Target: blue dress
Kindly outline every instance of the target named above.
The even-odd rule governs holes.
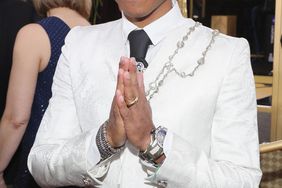
[[[14,178],[13,184],[14,188],[28,188],[39,187],[35,182],[27,168],[27,161],[28,155],[33,144],[35,139],[36,134],[45,111],[48,105],[50,99],[52,95],[51,88],[56,67],[59,57],[61,53],[61,49],[64,44],[64,40],[67,34],[70,30],[69,26],[60,19],[56,17],[48,17],[38,22],[38,24],[42,26],[48,35],[50,41],[51,47],[51,54],[49,62],[46,68],[41,72],[38,75],[34,99],[32,106],[30,120],[20,145],[11,163],[15,164],[8,165],[13,167],[12,173]]]

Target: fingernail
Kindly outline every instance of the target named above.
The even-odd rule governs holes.
[[[134,58],[132,58],[131,62],[133,65],[137,65],[136,59]]]
[[[126,57],[125,56],[121,56],[120,60],[120,64],[121,64],[125,61]]]

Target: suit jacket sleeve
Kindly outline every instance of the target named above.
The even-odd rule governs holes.
[[[76,110],[76,107],[73,95],[70,56],[69,48],[76,39],[74,37],[76,29],[73,29],[66,38],[65,45],[62,49],[62,54],[58,62],[58,64],[54,78],[52,89],[53,96],[50,100],[47,110],[43,118],[34,143],[28,158],[28,166],[31,173],[39,185],[44,186],[62,186],[71,185],[84,186],[88,184],[96,185],[100,184],[99,178],[103,176],[108,171],[108,160],[99,163],[100,155],[94,140],[98,130],[95,128],[85,132],[80,126]]]
[[[184,138],[182,138],[175,134],[173,136],[172,147],[163,164],[153,176],[152,181],[159,182],[166,182],[168,187],[176,187],[180,188],[191,187],[224,187],[233,188],[244,187],[249,188],[258,187],[260,181],[261,175],[259,164],[259,155],[257,129],[257,120],[256,101],[254,81],[250,63],[249,46],[245,39],[240,39],[235,43],[234,48],[220,91],[218,98],[212,125],[210,153],[208,154],[196,146],[191,144]]]

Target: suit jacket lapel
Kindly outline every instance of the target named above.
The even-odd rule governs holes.
[[[114,80],[117,81],[117,76],[119,65],[120,60],[121,56],[127,56],[127,54],[125,42],[123,39],[122,32],[118,32],[118,31],[113,34],[114,42],[110,42],[112,43],[108,45],[108,48],[105,48],[105,52],[106,56],[105,61],[107,68],[111,71],[109,71],[113,77]]]

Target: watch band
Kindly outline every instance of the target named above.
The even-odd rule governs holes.
[[[153,129],[151,132],[151,141],[146,150],[145,151],[141,151],[139,152],[139,156],[141,159],[153,164],[156,165],[156,160],[158,159],[164,154],[163,149],[163,143],[160,143],[157,137],[157,133],[158,134],[160,130],[162,130],[164,134],[163,136],[165,137],[167,129],[161,126],[156,129]]]

